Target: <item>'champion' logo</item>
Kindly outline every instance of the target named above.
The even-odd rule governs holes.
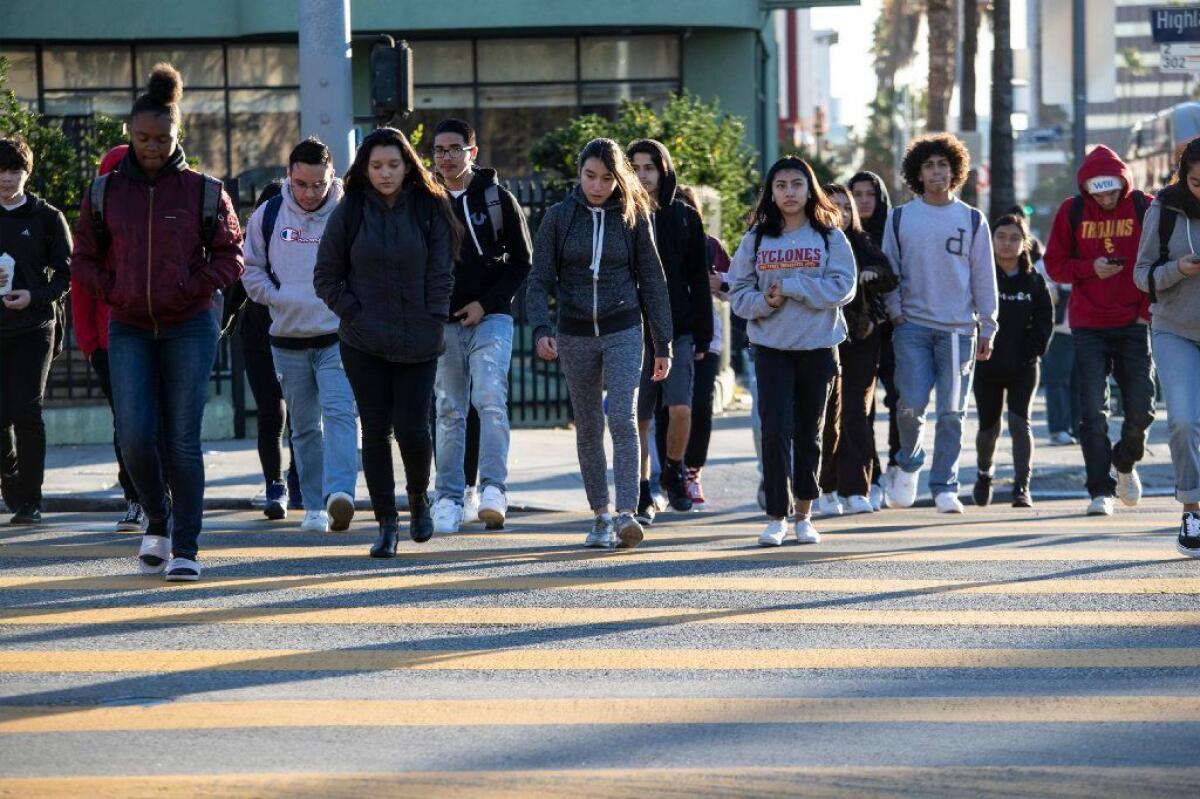
[[[280,238],[284,241],[296,243],[311,243],[316,244],[320,242],[321,236],[306,236],[298,229],[289,227],[285,227],[280,232]]]

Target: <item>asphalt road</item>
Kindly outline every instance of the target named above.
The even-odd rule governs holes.
[[[597,552],[581,549],[587,519],[562,512],[518,516],[499,534],[475,526],[421,546],[406,542],[393,562],[364,557],[373,533],[364,515],[348,534],[315,535],[244,512],[211,512],[202,544],[205,580],[177,586],[135,574],[136,536],[113,533],[111,515],[56,514],[39,530],[0,528],[0,796],[996,796],[1200,796],[1200,703],[1194,676],[1200,668],[1200,565],[1174,554],[1175,505],[1151,498],[1138,509],[1100,520],[1081,517],[1079,500],[1044,502],[1026,512],[1000,506],[947,518],[925,508],[819,521],[823,544],[766,551],[754,545],[761,519],[742,511],[664,515],[636,552]]]

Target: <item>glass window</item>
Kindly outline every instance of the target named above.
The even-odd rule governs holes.
[[[294,45],[242,45],[228,47],[229,69],[229,85],[234,86],[293,86],[299,84],[298,59],[298,47]]]
[[[413,61],[414,83],[422,84],[468,83],[474,81],[471,42],[467,41],[423,41],[409,42],[413,52]]]
[[[582,78],[588,80],[679,78],[679,41],[676,35],[588,38],[582,39],[580,55]]]
[[[134,99],[132,91],[116,92],[82,91],[45,91],[44,98],[46,116],[91,115],[99,112],[117,118],[122,118],[129,114]]]
[[[595,113],[610,119],[615,119],[619,111],[620,101],[628,100],[645,102],[655,109],[660,110],[665,104],[672,93],[678,91],[680,85],[675,81],[654,82],[587,84],[581,86],[580,94],[581,114]]]
[[[16,94],[17,98],[27,104],[36,105],[37,97],[37,81],[36,52],[34,48],[5,48],[0,50],[0,56],[8,60],[8,72],[6,86]]]
[[[478,41],[478,66],[479,82],[484,83],[571,80],[576,79],[576,64],[575,43],[573,39],[496,39]]]
[[[492,86],[480,88],[481,119],[478,127],[482,162],[499,170],[501,175],[517,176],[530,174],[529,149],[534,141],[544,134],[567,123],[577,111],[576,84],[553,84],[534,86]]]
[[[90,46],[72,47],[48,47],[43,49],[43,78],[45,88],[51,89],[131,87],[133,80],[130,49],[126,47]],[[138,84],[144,83],[145,75]]]
[[[182,124],[181,129],[181,144],[187,156],[198,160],[198,169],[210,174],[219,176],[227,174],[226,128],[224,94],[222,90],[186,90],[181,103]]]
[[[137,60],[137,77],[141,80],[145,80],[154,65],[160,62],[170,63],[180,71],[184,78],[185,94],[193,88],[208,87],[219,88],[224,86],[224,69],[223,54],[220,46],[191,46],[181,45],[168,47],[138,47],[136,56]]]
[[[230,131],[232,142],[232,171],[235,176],[240,176],[247,171],[272,167],[286,166],[287,155],[300,137],[299,92],[292,89],[256,89],[230,91]]]

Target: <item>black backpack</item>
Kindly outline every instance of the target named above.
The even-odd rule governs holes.
[[[1148,273],[1148,293],[1151,303],[1158,303],[1155,281],[1155,272],[1162,266],[1170,260],[1169,247],[1177,219],[1177,214],[1162,206],[1160,215],[1158,228],[1159,242],[1159,257],[1150,267]]]

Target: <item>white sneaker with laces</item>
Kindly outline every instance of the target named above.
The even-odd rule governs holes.
[[[457,533],[463,520],[463,507],[448,497],[441,497],[435,504],[432,510],[432,517],[434,532],[438,534],[450,534]]]
[[[616,537],[612,515],[606,513],[594,517],[593,527],[585,539],[584,547],[611,549],[616,546]]]
[[[798,544],[813,544],[820,543],[821,539],[820,535],[813,525],[810,519],[806,518],[800,518],[795,521],[793,528],[794,535]]]
[[[306,511],[302,522],[299,528],[304,532],[316,532],[323,533],[328,532],[330,527],[328,514],[322,510],[316,511]]]
[[[161,573],[166,569],[166,565],[171,553],[171,538],[164,536],[144,534],[141,541],[138,557],[140,574],[152,574]]]
[[[1116,495],[1126,507],[1135,507],[1139,504],[1142,494],[1142,483],[1135,467],[1127,473],[1116,472]]]
[[[957,494],[947,491],[935,495],[935,504],[939,513],[955,513],[960,514],[964,512],[964,507]]]
[[[873,511],[879,512],[884,507],[884,490],[880,484],[873,484],[870,488],[870,493],[869,500]]]
[[[505,521],[507,509],[507,499],[505,493],[496,486],[489,485],[485,487],[479,501],[477,514],[479,519],[484,522],[487,529],[494,530],[503,528]]]
[[[897,467],[888,483],[886,494],[889,507],[898,508],[910,508],[915,503],[919,479],[919,472],[907,472]]]
[[[776,547],[783,545],[788,529],[786,519],[771,519],[764,530],[760,535],[758,539],[758,544],[765,547],[769,546]]]
[[[1087,508],[1086,515],[1091,516],[1111,516],[1114,512],[1114,498],[1109,496],[1099,496],[1093,498]]]
[[[817,512],[825,516],[839,516],[843,514],[844,508],[837,494],[835,493],[821,493],[817,502]]]
[[[847,498],[844,508],[846,514],[856,514],[871,513],[877,511],[873,503],[868,497],[860,495],[855,495]]]
[[[470,486],[465,489],[463,501],[463,515],[462,524],[469,524],[479,521],[480,498],[480,494],[475,486]]]

